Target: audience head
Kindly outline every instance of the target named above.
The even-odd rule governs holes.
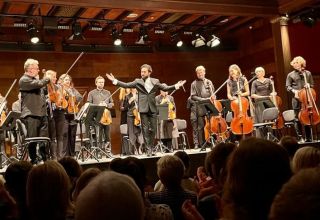
[[[79,194],[86,185],[95,177],[102,172],[101,171],[101,170],[97,168],[88,168],[81,174],[76,183],[75,188],[72,194],[73,201],[77,201],[76,200]]]
[[[283,136],[280,140],[279,144],[286,149],[289,155],[289,158],[292,159],[296,151],[298,150],[299,146],[299,145],[296,138],[292,136],[286,135],[287,136]]]
[[[298,173],[293,176],[282,188],[275,198],[272,205],[269,217],[270,220],[295,220],[320,219],[320,167],[316,168],[311,168],[302,170]]]
[[[174,153],[174,156],[178,157],[183,162],[185,169],[185,175],[188,175],[189,168],[190,166],[190,158],[188,154],[184,151],[178,151]]]
[[[209,176],[217,181],[221,186],[224,184],[226,176],[226,165],[230,154],[236,149],[236,145],[233,143],[218,143],[212,150],[212,151],[207,154],[205,161],[205,167],[206,171]]]
[[[29,171],[33,168],[31,167],[33,167],[31,163],[26,161],[19,161],[9,165],[4,175],[6,181],[5,184],[6,189],[9,191],[10,195],[14,197],[14,198],[18,203],[21,202],[25,203],[26,193],[26,185]]]
[[[69,186],[70,182],[67,174],[63,167],[58,162],[52,161],[47,161],[43,163],[45,164],[38,165],[34,167],[30,170],[27,182],[27,205],[31,218],[31,219],[38,220],[49,219],[56,220],[65,219],[69,212],[72,208],[69,195]]]
[[[225,204],[224,209],[224,217],[234,219],[267,219],[270,207],[273,199],[282,186],[289,178],[291,174],[289,159],[288,155],[284,148],[275,143],[266,140],[254,138],[251,138],[241,141],[239,146],[232,154],[228,162],[227,169],[227,177],[224,189],[223,199]]]
[[[123,159],[121,158],[114,158],[114,160],[113,158],[109,164],[109,170],[117,172],[119,172],[122,166]]]
[[[70,188],[71,186],[71,192],[72,192],[75,186],[75,184],[77,180],[80,176],[82,172],[82,168],[78,162],[77,160],[70,156],[65,157],[61,158],[58,162],[62,165],[66,172],[69,177],[71,183]]]
[[[184,169],[185,169],[182,161],[178,157],[170,155],[168,155],[161,157],[157,162],[157,172],[158,176],[165,187],[170,188],[175,188],[180,187],[181,181],[183,177],[184,173]]]
[[[301,170],[306,168],[310,168],[319,166],[320,162],[320,150],[317,148],[309,146],[305,146],[297,150],[293,158],[292,163],[292,169],[294,173],[296,173]]]
[[[144,218],[144,205],[140,190],[131,178],[125,175],[110,171],[104,171],[96,177],[83,189],[79,195],[76,203],[75,220],[102,220],[106,219],[111,220],[128,220],[126,219],[141,220]]]

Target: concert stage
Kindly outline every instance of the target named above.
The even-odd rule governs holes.
[[[131,155],[141,160],[144,164],[146,169],[148,180],[154,183],[158,180],[157,174],[156,163],[159,158],[165,155],[171,155],[175,153],[157,153],[156,156],[147,157],[146,155]],[[201,151],[200,153],[200,149],[189,149],[185,150],[190,157],[190,174],[195,174],[196,172],[197,167],[202,166],[204,166],[204,162],[206,155],[210,150],[211,149],[207,148],[207,151]],[[104,157],[100,159],[98,161],[95,159],[91,159],[91,158],[84,161],[81,160],[81,157],[78,161],[81,166],[85,169],[91,167],[96,167],[102,170],[108,170],[110,162],[115,158],[125,158],[129,156],[122,156],[118,154],[115,155],[113,155],[113,158],[108,158]],[[0,168],[0,174],[4,173],[6,169],[5,165],[1,170]]]

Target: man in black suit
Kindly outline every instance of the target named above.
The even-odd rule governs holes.
[[[113,84],[124,88],[136,88],[138,92],[138,109],[140,114],[142,127],[142,131],[145,143],[148,150],[147,154],[148,156],[155,155],[154,148],[154,142],[156,131],[156,126],[157,110],[155,98],[157,93],[161,90],[166,91],[177,89],[183,86],[186,81],[180,81],[174,85],[168,86],[162,83],[157,79],[149,77],[152,71],[152,67],[148,64],[144,64],[140,67],[141,71],[141,78],[138,78],[131,82],[126,83],[117,80],[111,73],[106,75],[108,79],[112,81]]]

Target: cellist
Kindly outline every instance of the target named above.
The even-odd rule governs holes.
[[[107,109],[113,108],[114,104],[113,99],[112,99],[110,91],[109,91],[105,89],[104,90],[105,80],[102,76],[98,76],[95,80],[96,87],[97,88],[92,90],[88,93],[87,102],[98,105],[103,105]],[[96,134],[101,147],[109,153],[111,153],[111,140],[110,136],[111,122],[112,121],[110,112],[109,110],[109,114],[104,114],[104,116],[110,117],[107,119],[108,123],[100,123],[96,128]]]
[[[298,98],[298,94],[300,90],[306,87],[311,87],[311,89],[314,85],[314,83],[313,78],[311,72],[307,70],[305,70],[306,66],[306,61],[303,57],[299,56],[295,57],[294,57],[290,64],[294,69],[292,72],[288,73],[286,80],[286,85],[287,91],[291,92],[292,96],[293,94],[292,101],[292,107],[295,112],[296,117],[298,117],[299,112],[301,108],[301,103]],[[307,142],[311,141],[311,127],[309,126],[304,126],[305,132],[305,140],[302,137],[302,125],[298,119],[296,119],[295,124],[296,133],[297,133],[299,141],[308,141]],[[305,73],[306,77],[307,84],[305,84],[303,73],[304,75]]]
[[[263,67],[256,67],[255,72],[257,79],[252,82],[251,89],[251,96],[254,100],[255,112],[255,122],[258,123],[262,123],[263,121],[262,114],[265,109],[276,106],[272,103],[270,97],[272,94],[272,83],[270,79],[266,78],[265,77],[265,71]],[[266,137],[266,133],[265,129],[261,128],[257,131],[256,136],[262,138]]]
[[[216,98],[211,93],[215,91],[214,86],[211,80],[205,78],[206,71],[205,67],[201,65],[202,66],[197,66],[195,70],[197,77],[197,79],[192,82],[191,87],[191,94],[190,96],[191,98],[195,103],[196,106],[199,101],[203,101]],[[205,112],[201,112],[200,113],[199,108],[196,107],[197,123],[197,129],[198,143],[201,147],[202,146],[206,143],[205,136],[204,128],[205,126],[205,119],[206,115]],[[198,148],[199,146],[195,145],[195,148]]]

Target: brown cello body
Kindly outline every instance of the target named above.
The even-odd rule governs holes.
[[[284,119],[280,111],[280,108],[282,104],[282,100],[281,97],[277,96],[275,96],[275,98],[274,98],[276,103],[275,106],[279,109],[279,113],[278,118],[277,118],[273,127],[273,129],[282,129],[284,126]]]
[[[218,116],[212,116],[210,120],[211,130],[211,132],[219,136],[223,135],[227,130],[228,125],[227,125],[226,121],[221,115],[222,109],[222,105],[220,101],[218,100],[214,100],[213,103],[217,110],[218,110],[219,114]]]
[[[301,102],[301,109],[298,116],[300,122],[305,125],[317,125],[320,121],[320,116],[317,108],[315,105],[316,97],[316,93],[314,89],[312,88],[305,88],[301,90],[300,90],[298,94],[300,102]]]
[[[234,134],[239,135],[243,135],[251,133],[253,130],[253,122],[252,118],[247,115],[247,111],[249,107],[249,103],[247,99],[243,97],[241,97],[231,102],[231,108],[234,114],[234,116],[231,122],[231,130]]]

